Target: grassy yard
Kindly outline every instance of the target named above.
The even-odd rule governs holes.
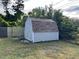
[[[79,46],[74,44],[71,44],[67,42],[61,41],[56,41],[41,43],[34,43],[36,44],[28,43],[22,43],[19,41],[11,39],[0,39],[0,59],[79,59]]]

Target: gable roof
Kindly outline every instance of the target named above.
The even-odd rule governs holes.
[[[30,18],[32,22],[32,28],[34,32],[58,32],[58,28],[56,22],[51,19],[46,19],[34,18]]]

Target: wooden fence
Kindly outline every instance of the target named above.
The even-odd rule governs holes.
[[[24,28],[22,27],[0,27],[0,37],[5,37],[14,38],[17,37],[15,38],[20,38],[24,37]]]
[[[7,27],[0,27],[0,37],[2,38],[3,37],[7,37]]]

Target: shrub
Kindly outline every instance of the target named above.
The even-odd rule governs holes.
[[[0,17],[0,25],[1,27],[5,27],[9,26],[9,23],[4,20],[4,19]]]
[[[68,18],[69,17],[63,16],[63,15],[61,11],[59,10],[55,10],[54,16],[54,20],[55,20],[58,26],[59,31],[60,39],[75,39],[76,37],[77,29],[78,27],[75,22]]]

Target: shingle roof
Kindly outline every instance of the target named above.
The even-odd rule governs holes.
[[[34,18],[30,18],[32,21],[32,27],[34,32],[58,32],[58,28],[56,22],[51,19],[46,19]]]
[[[46,22],[44,21],[51,22],[55,22],[51,19],[47,19],[43,18],[45,19],[41,18],[29,18],[33,21],[40,21],[44,22],[42,21]]]

